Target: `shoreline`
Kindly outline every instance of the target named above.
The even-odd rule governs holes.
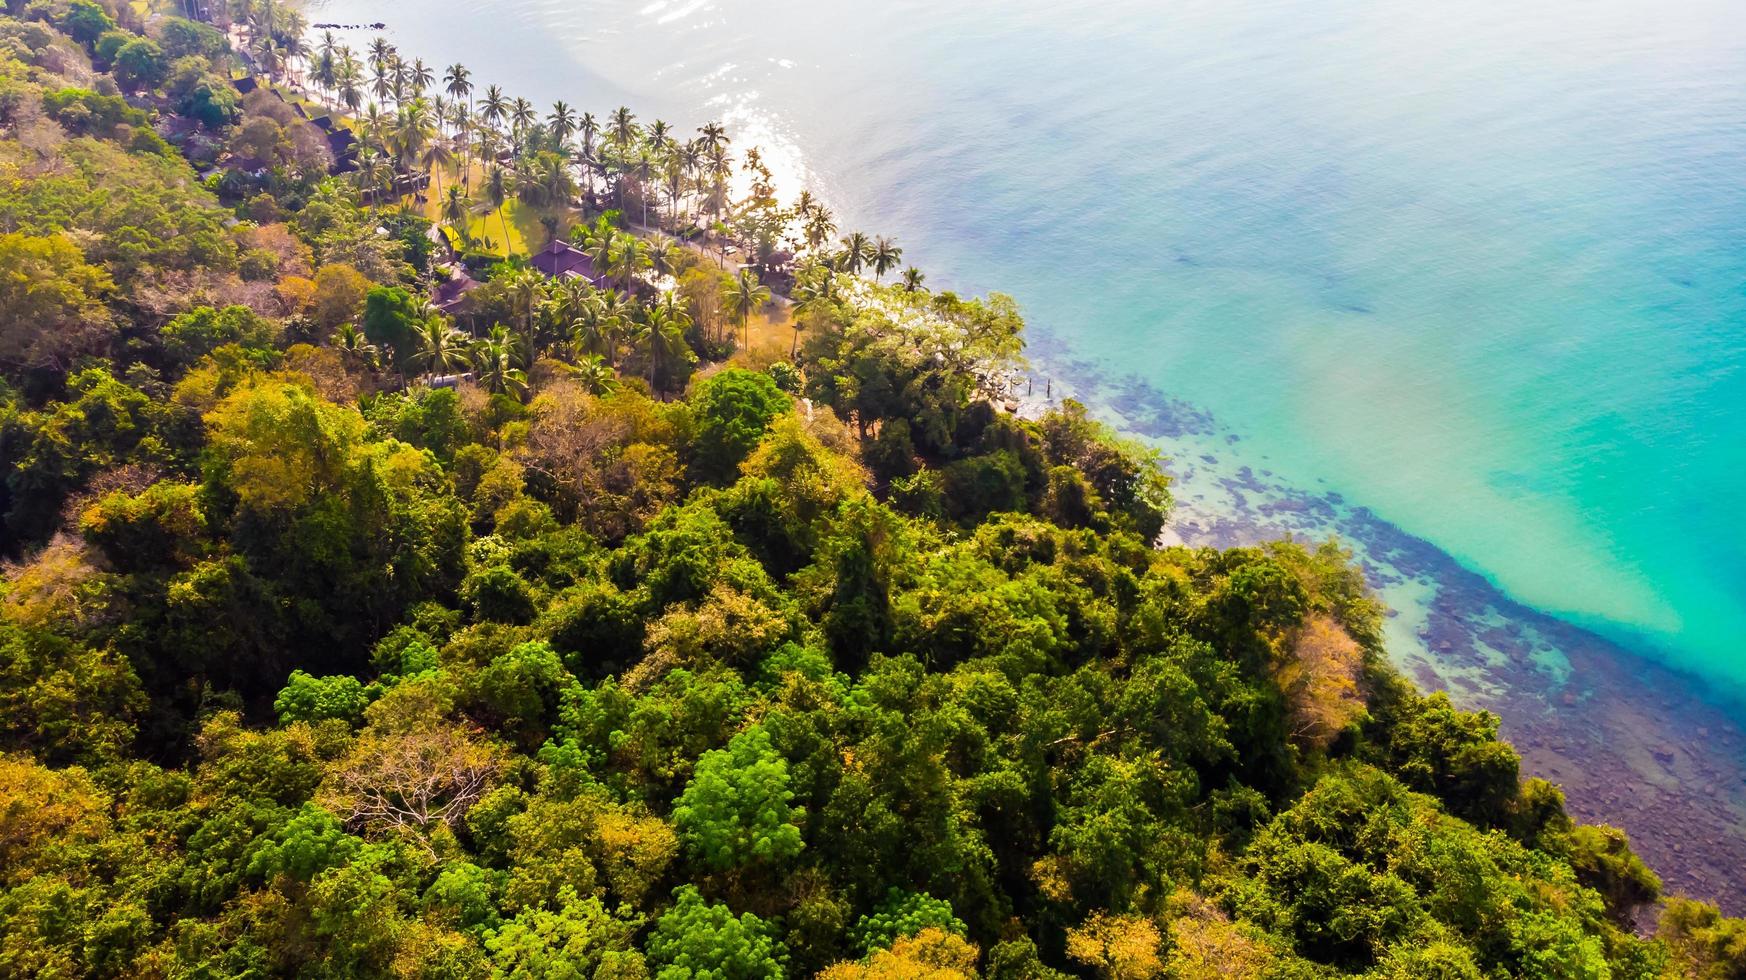
[[[1175,499],[1164,543],[1193,546],[1238,547],[1285,536],[1321,540],[1336,534],[1349,549],[1388,608],[1388,653],[1396,668],[1425,691],[1446,690],[1462,706],[1498,714],[1502,736],[1521,754],[1523,775],[1544,777],[1564,790],[1571,815],[1584,822],[1613,824],[1629,832],[1634,848],[1662,879],[1666,889],[1717,904],[1729,915],[1746,914],[1746,882],[1730,870],[1746,866],[1746,726],[1709,697],[1702,681],[1565,620],[1522,604],[1436,546],[1332,491],[1295,488],[1243,459],[1240,436],[1223,428],[1212,415],[1133,376],[1117,377],[1089,361],[1074,358],[1061,339],[1032,324],[1028,332],[1033,365],[1049,364],[1054,403],[1071,396],[1122,432],[1141,437],[1164,452]],[[1043,405],[1039,389],[1027,404]]]

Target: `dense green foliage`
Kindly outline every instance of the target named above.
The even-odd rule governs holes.
[[[763,286],[751,269],[726,277],[694,253],[660,255],[604,218],[586,227],[624,287],[546,281],[511,262],[492,263],[460,319],[435,311],[424,220],[362,203],[279,110],[233,96],[225,35],[200,24],[82,0],[50,1],[0,19],[0,462],[7,562],[0,580],[0,977],[323,977],[730,978],[916,976],[1720,978],[1746,976],[1746,926],[1694,901],[1669,900],[1655,938],[1633,930],[1661,887],[1617,830],[1573,825],[1554,786],[1522,776],[1493,719],[1416,692],[1385,665],[1378,608],[1340,548],[1155,549],[1170,499],[1158,459],[1068,404],[1030,419],[1003,408],[1004,377],[1022,368],[1022,322],[1012,302],[880,284],[898,250],[856,234],[827,256],[818,206],[771,210],[768,187],[732,202],[719,175],[668,194],[669,215],[700,186],[709,209],[770,235],[797,218],[812,254],[795,275],[796,335],[783,363],[733,349]],[[557,109],[514,128],[530,181],[570,149]],[[661,210],[653,176],[611,165],[616,202]],[[264,60],[297,34],[274,8],[247,5]],[[639,131],[627,114],[605,159],[623,162]],[[640,282],[641,263],[670,265],[671,291]]]

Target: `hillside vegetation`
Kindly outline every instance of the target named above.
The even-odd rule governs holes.
[[[1572,824],[1556,787],[1524,777],[1494,718],[1418,692],[1387,668],[1378,607],[1338,545],[1154,549],[1170,500],[1160,461],[1067,403],[1031,419],[1003,410],[1004,379],[1022,368],[1022,321],[1009,298],[972,299],[860,278],[864,240],[796,271],[793,352],[735,350],[735,327],[770,298],[758,275],[635,233],[622,213],[683,211],[687,190],[660,201],[627,170],[608,168],[621,211],[573,216],[624,277],[618,287],[547,281],[518,261],[462,257],[482,283],[455,317],[424,301],[444,277],[424,218],[393,198],[369,207],[309,126],[269,93],[237,94],[226,36],[205,25],[77,0],[33,0],[0,17],[0,493],[7,560],[0,583],[0,977],[998,978],[1732,978],[1746,976],[1746,924],[1661,890],[1617,830]],[[513,152],[557,156],[568,143],[536,119]],[[665,268],[671,292],[638,278],[645,249]],[[267,7],[264,50],[294,37]],[[713,202],[724,212],[769,211],[761,200]]]

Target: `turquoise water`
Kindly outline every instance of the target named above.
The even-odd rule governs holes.
[[[388,22],[395,43],[440,65],[458,59],[511,93],[606,112],[621,103],[687,127],[717,116],[766,150],[788,187],[812,186],[848,225],[895,235],[935,284],[1014,293],[1037,330],[1105,373],[1132,373],[1209,412],[1242,439],[1236,453],[1296,484],[1333,491],[1439,546],[1522,602],[1578,622],[1725,688],[1746,680],[1746,309],[1746,10],[1716,0],[1478,0],[1460,5],[1291,0],[894,2],[873,5],[791,0],[656,0],[648,5],[540,0],[333,0],[311,19]]]

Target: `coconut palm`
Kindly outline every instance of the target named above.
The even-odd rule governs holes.
[[[852,273],[858,273],[873,259],[873,245],[865,234],[857,231],[840,240],[844,248],[841,255],[843,268]]]
[[[336,85],[339,62],[335,40],[332,31],[324,31],[322,39],[319,43],[311,76],[322,93],[322,102],[329,103],[330,94]]]
[[[591,296],[576,308],[569,323],[572,350],[578,358],[588,354],[605,355],[610,366],[613,354],[614,340],[619,323],[598,296]]]
[[[639,150],[636,160],[633,165],[632,170],[636,177],[639,196],[642,201],[642,224],[644,228],[648,226],[648,196],[647,188],[654,171],[655,162],[647,146],[642,146]]]
[[[912,293],[919,291],[925,291],[923,284],[926,276],[916,267],[910,266],[903,271],[901,280],[904,291]]]
[[[441,197],[441,172],[454,165],[455,157],[446,140],[432,139],[425,147],[419,157],[419,162],[434,181],[434,190],[437,196]]]
[[[534,312],[545,295],[546,279],[534,269],[521,269],[510,276],[506,284],[513,307],[522,311],[523,331],[530,353],[535,349],[534,334]]]
[[[390,139],[397,165],[403,170],[411,170],[436,136],[436,129],[431,117],[428,105],[422,98],[416,98],[402,105],[397,113],[394,128]]]
[[[676,304],[670,302],[656,305],[649,310],[647,321],[638,328],[636,336],[640,344],[647,348],[648,381],[651,389],[655,390],[658,369],[664,364],[669,364],[681,357],[686,347],[684,333],[691,325],[690,317]]]
[[[551,113],[548,119],[548,126],[555,148],[563,152],[576,130],[577,120],[573,109],[561,100],[553,104]]]
[[[395,84],[392,64],[388,61],[372,61],[371,70],[371,90],[377,101],[384,102],[395,92]]]
[[[434,84],[435,76],[433,70],[420,59],[415,59],[407,71],[407,83],[414,97],[420,96]]]
[[[361,369],[374,370],[379,366],[379,350],[375,345],[369,342],[361,329],[356,324],[348,323],[341,326],[330,340],[344,361]]]
[[[576,195],[577,190],[566,158],[554,153],[541,153],[534,161],[528,180],[538,191],[537,196],[542,206],[564,211]]]
[[[803,234],[809,249],[815,253],[835,234],[836,228],[832,215],[827,208],[819,204],[812,211],[805,223]]]
[[[503,210],[513,191],[512,181],[507,170],[499,164],[493,163],[488,170],[482,187],[483,203],[498,215],[504,236],[504,250],[505,258],[509,255],[509,238],[507,232],[507,225]]]
[[[628,294],[632,292],[636,275],[652,264],[647,245],[642,239],[630,234],[619,235],[617,246],[611,257],[611,272],[618,277],[622,290]]]
[[[721,285],[721,299],[725,310],[739,317],[742,329],[743,346],[749,346],[749,314],[770,302],[772,295],[771,290],[761,282],[752,270],[742,268],[734,279]]]
[[[517,366],[521,359],[514,340],[502,324],[493,327],[487,336],[473,345],[472,358],[477,380],[486,391],[493,394],[507,394],[519,397],[526,392],[528,387],[525,373]]]
[[[380,151],[367,145],[358,157],[356,170],[353,175],[358,188],[362,192],[372,194],[391,186],[392,170]]]
[[[465,335],[442,317],[427,317],[413,327],[413,342],[416,348],[413,359],[431,375],[444,374],[467,363]]]
[[[608,395],[620,386],[614,369],[599,354],[589,354],[578,358],[574,374],[577,381],[588,393],[597,397]]]
[[[537,112],[531,102],[524,98],[516,97],[509,107],[512,141],[518,154],[521,152],[527,131],[533,127],[538,120]]]
[[[473,90],[470,71],[463,65],[459,63],[451,64],[444,72],[443,77],[445,90],[453,99],[460,100],[468,98]]]
[[[361,87],[362,75],[361,66],[351,52],[345,51],[336,70],[335,83],[341,103],[345,105],[349,112],[356,114],[363,101],[363,91]]]
[[[656,235],[647,242],[652,271],[661,277],[673,277],[677,275],[680,262],[685,252],[674,240],[664,235]]]
[[[379,35],[371,39],[368,48],[368,57],[373,67],[386,65],[389,59],[393,57],[395,50],[394,46],[384,37]]]
[[[460,187],[450,186],[441,208],[441,216],[444,221],[460,232],[464,239],[467,234],[468,218],[472,210],[472,203],[470,199]]]
[[[711,153],[719,153],[729,144],[730,140],[724,127],[718,122],[710,122],[699,128],[699,133],[706,149]]]
[[[900,264],[903,249],[884,236],[877,236],[867,253],[867,259],[875,274],[877,280],[882,280],[883,275]]]
[[[582,243],[582,249],[589,258],[591,266],[597,276],[605,276],[612,265],[618,248],[617,243],[618,232],[608,224],[602,216],[586,233]]]
[[[479,117],[492,132],[500,131],[502,124],[507,117],[510,104],[498,85],[488,85],[479,102]]]

